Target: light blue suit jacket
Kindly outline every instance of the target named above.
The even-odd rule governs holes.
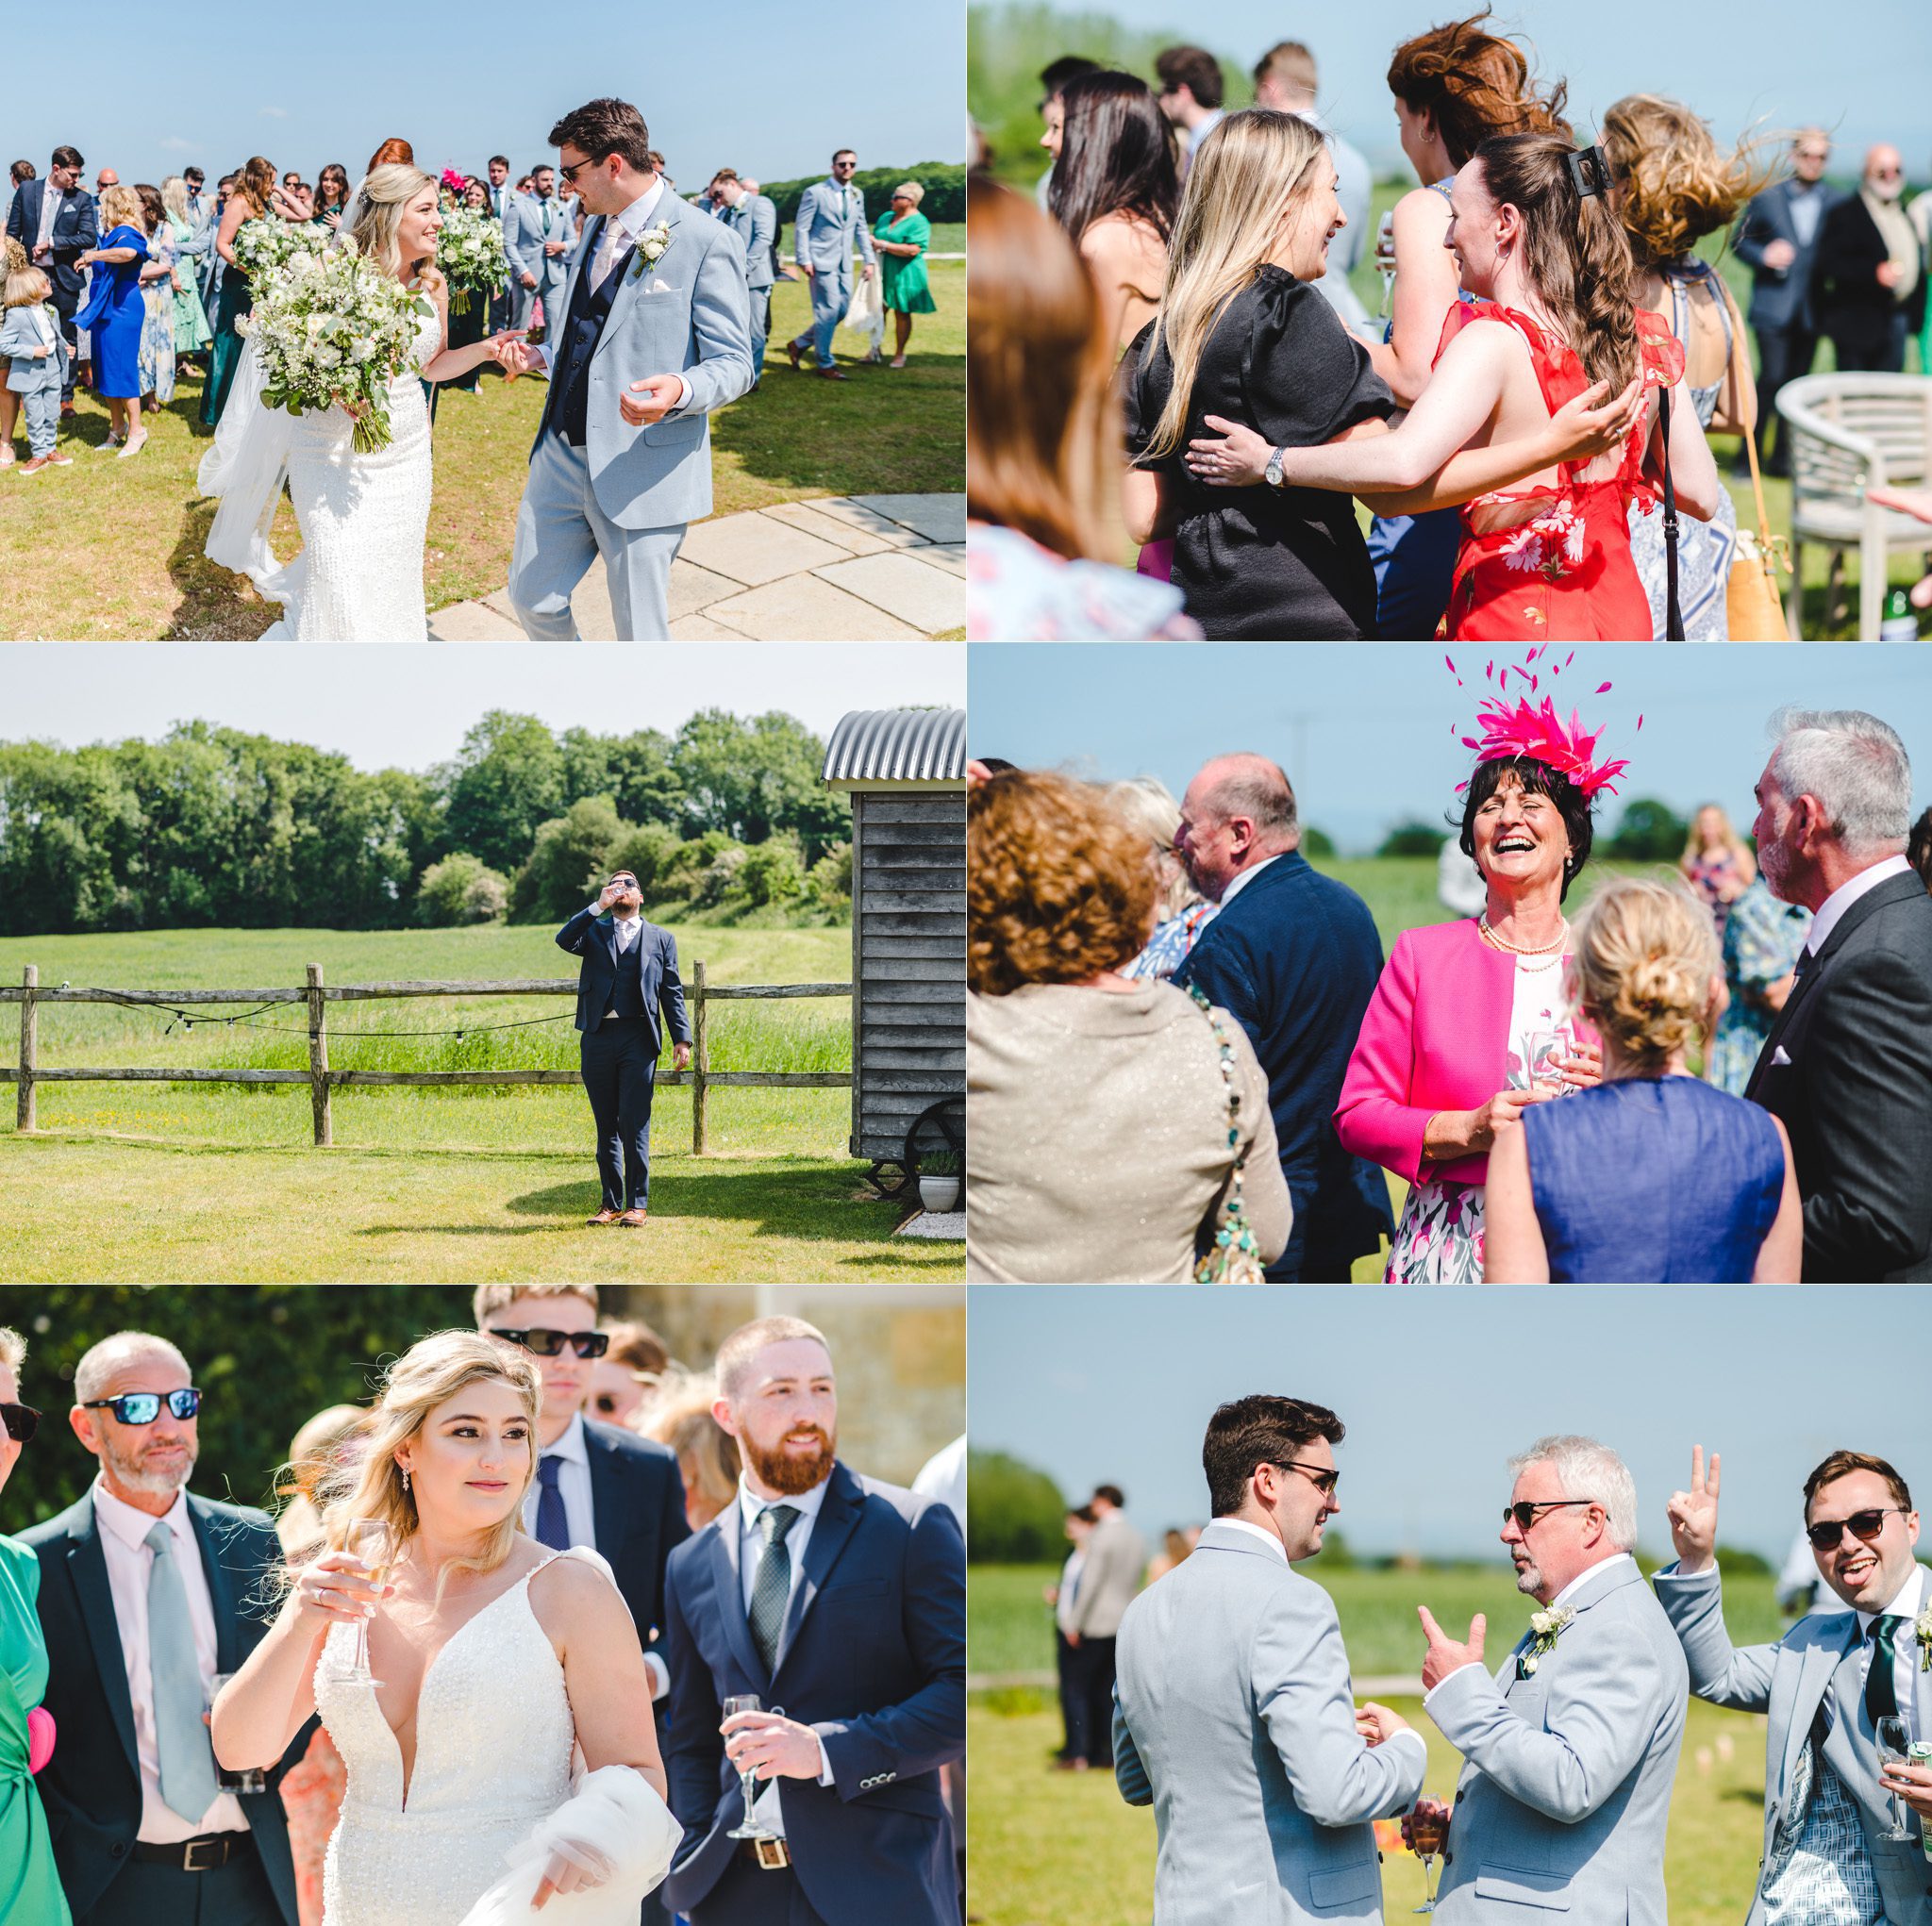
[[[1380,1863],[1371,1822],[1410,1807],[1423,1783],[1426,1756],[1419,1741],[1402,1738],[1371,1750],[1357,1733],[1349,1669],[1331,1596],[1247,1533],[1219,1520],[1205,1528],[1196,1552],[1135,1598],[1120,1624],[1114,1742],[1116,1781],[1128,1803],[1154,1804],[1158,1836],[1154,1926],[1290,1926],[1381,1920]]]
[[[42,343],[31,319],[32,309],[24,306],[7,309],[0,323],[0,359],[9,360],[5,387],[17,394],[58,390],[62,387],[65,347],[57,324],[54,331],[54,353],[42,358],[33,358],[33,351]],[[46,305],[50,319],[54,312],[50,304]]]
[[[552,290],[560,285],[571,265],[571,253],[553,257],[544,253],[543,204],[535,196],[512,194],[503,219],[506,250],[510,258],[513,277],[526,272],[537,277],[540,291]],[[549,239],[572,241],[575,223],[566,204],[553,197],[551,202],[553,228]]]
[[[1789,1802],[1806,1743],[1821,1710],[1830,1722],[1823,1752],[1857,1806],[1869,1855],[1880,1887],[1888,1926],[1932,1926],[1932,1868],[1918,1841],[1893,1842],[1883,1836],[1892,1822],[1890,1801],[1878,1783],[1878,1760],[1862,1707],[1857,1615],[1850,1610],[1812,1614],[1798,1621],[1778,1644],[1735,1649],[1723,1621],[1721,1576],[1716,1569],[1685,1577],[1674,1563],[1657,1575],[1657,1595],[1685,1650],[1691,1689],[1701,1700],[1736,1709],[1768,1714],[1763,1862],[1776,1868],[1789,1855],[1805,1815]],[[1932,1738],[1932,1672],[1914,1669],[1916,1735]],[[1764,1926],[1762,1881],[1751,1906],[1748,1926]]]
[[[658,528],[699,520],[713,506],[708,415],[748,391],[752,384],[749,304],[742,247],[728,226],[695,212],[667,190],[659,197],[649,224],[667,224],[671,242],[655,265],[643,266],[635,252],[618,257],[621,281],[590,363],[586,415],[588,466],[598,506],[615,524],[629,529]],[[679,410],[641,429],[622,420],[619,401],[633,381],[668,373],[681,374],[689,390]],[[560,348],[579,271],[596,257],[602,217],[589,221],[561,293],[550,342]]]
[[[865,264],[875,265],[876,256],[866,219],[863,193],[856,187],[841,188],[829,178],[804,190],[795,218],[794,258],[800,266],[808,265],[817,270],[836,270],[849,262],[855,245]]]
[[[722,218],[741,241],[746,255],[748,285],[755,290],[773,287],[775,277],[774,261],[777,224],[774,205],[767,195],[746,193],[734,208],[724,209]]]
[[[1564,1602],[1576,1614],[1528,1678],[1519,1678],[1517,1659],[1529,1646],[1528,1632],[1492,1679],[1481,1666],[1470,1666],[1441,1682],[1425,1702],[1428,1714],[1467,1762],[1458,1781],[1435,1926],[1666,1926],[1664,1855],[1670,1801],[1685,1722],[1688,1690],[1687,1666],[1670,1624],[1633,1560],[1621,1560],[1595,1570]]]

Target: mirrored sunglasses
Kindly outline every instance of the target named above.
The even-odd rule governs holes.
[[[108,1408],[112,1410],[117,1420],[125,1425],[141,1426],[156,1422],[164,1403],[175,1420],[188,1420],[197,1414],[202,1396],[199,1388],[184,1388],[166,1394],[141,1392],[86,1402],[80,1408],[87,1409]]]

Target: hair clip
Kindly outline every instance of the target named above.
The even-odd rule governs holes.
[[[1600,145],[1593,144],[1574,151],[1566,156],[1566,164],[1573,183],[1580,199],[1607,195],[1611,182],[1608,164]]]

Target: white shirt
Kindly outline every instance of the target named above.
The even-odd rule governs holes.
[[[1536,1605],[1533,1610],[1549,1610],[1559,1606],[1585,1584],[1592,1580],[1602,1571],[1622,1563],[1635,1565],[1633,1553],[1619,1552],[1590,1567],[1562,1588],[1547,1605]],[[1448,1681],[1458,1673],[1483,1662],[1474,1660],[1447,1674],[1424,1695],[1424,1705],[1426,1711],[1430,1700]]]
[[[639,938],[642,925],[641,913],[626,917],[613,913],[611,921],[616,938],[617,953],[620,956],[627,954]],[[607,1019],[615,1019],[618,1013],[612,1008],[605,1013]],[[594,912],[598,906],[594,904],[590,906]]]
[[[830,1478],[805,1493],[766,1501],[755,1495],[741,1473],[737,1506],[742,1602],[747,1617],[766,1548],[757,1520],[771,1505],[785,1504],[799,1512],[783,1541],[791,1562],[786,1608],[787,1618],[803,1577],[805,1550],[824,1503]],[[761,1788],[754,1803],[754,1816],[774,1833],[785,1835],[781,1793],[782,1780],[773,1779]],[[832,1785],[832,1770],[821,1736],[819,1785]]]
[[[1805,947],[1807,954],[1815,956],[1822,951],[1837,923],[1853,905],[1867,893],[1893,876],[1911,873],[1911,864],[1903,853],[1875,863],[1840,886],[1826,898],[1814,916]]]
[[[224,1790],[196,1823],[188,1821],[167,1805],[161,1795],[148,1630],[148,1587],[155,1556],[144,1542],[158,1520],[168,1523],[173,1538],[173,1553],[185,1591],[206,1697],[212,1703],[211,1683],[218,1670],[216,1624],[200,1548],[182,1491],[162,1520],[114,1497],[97,1478],[92,1491],[132,1706],[142,1805],[138,1839],[143,1843],[174,1844],[208,1834],[248,1831],[248,1822],[235,1795]]]
[[[1230,880],[1219,901],[1219,908],[1224,910],[1253,879],[1290,852],[1280,852],[1245,870]]]
[[[1894,1658],[1894,1699],[1913,1738],[1924,1739],[1932,1735],[1915,1729],[1916,1677],[1921,1662],[1921,1650],[1914,1635],[1914,1621],[1926,1603],[1926,1569],[1915,1563],[1898,1591],[1884,1609],[1887,1614],[1901,1614],[1906,1622],[1897,1629]],[[1876,1649],[1870,1631],[1879,1614],[1857,1612],[1861,1641],[1858,1663],[1861,1689],[1867,1681]]]
[[[35,249],[50,247],[52,231],[66,200],[66,194],[54,191],[49,184],[43,192],[40,226]]]

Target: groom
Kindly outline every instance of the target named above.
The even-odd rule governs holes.
[[[682,1071],[691,1061],[691,1037],[672,933],[642,920],[641,888],[630,871],[613,874],[596,901],[573,916],[557,936],[558,946],[582,958],[575,1024],[580,1034],[580,1067],[595,1120],[602,1207],[588,1222],[640,1227],[648,1220],[649,1128],[657,1061],[662,1049],[659,1011],[672,1035],[675,1070]]]
[[[741,242],[720,222],[696,219],[651,167],[648,131],[640,111],[624,101],[603,97],[566,115],[548,136],[588,220],[555,320],[541,345],[525,343],[508,363],[520,373],[547,370],[549,388],[518,516],[508,592],[519,620],[531,639],[576,639],[571,599],[575,587],[601,554],[620,639],[667,639],[670,570],[689,523],[712,509],[708,415],[748,390],[753,381],[746,268]]]

